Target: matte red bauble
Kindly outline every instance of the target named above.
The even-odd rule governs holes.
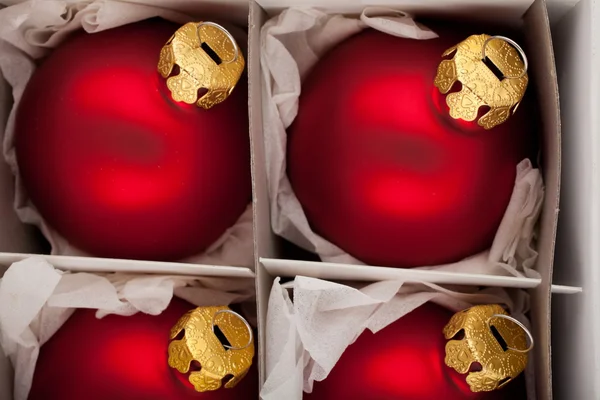
[[[119,399],[136,400],[172,400],[191,399],[214,400],[238,400],[258,398],[258,373],[255,365],[238,385],[231,389],[222,388],[211,392],[197,393],[184,375],[169,367],[168,356],[169,335],[172,328],[182,316],[195,306],[174,297],[168,308],[159,317],[140,313],[127,317],[110,315],[102,319],[95,318],[95,310],[78,309],[49,341],[42,346],[33,379],[29,400],[66,400],[77,399],[96,400]]]
[[[165,82],[157,70],[160,50],[179,26],[160,20],[151,20],[93,34],[78,33],[57,49],[39,66],[24,92],[16,117],[16,150],[22,180],[30,198],[47,223],[77,248],[97,256],[161,260],[176,260],[202,252],[236,222],[251,200],[250,159],[247,108],[247,84],[244,77],[239,81],[231,96],[224,102],[208,110],[173,101]]]
[[[423,41],[399,38],[369,29],[341,43],[318,63],[303,84],[298,114],[288,133],[288,174],[294,190],[314,231],[362,261],[374,265],[413,267],[455,262],[489,248],[508,204],[514,184],[517,164],[529,155],[535,139],[528,102],[532,96],[530,88],[515,115],[506,122],[488,131],[474,123],[451,119],[445,98],[434,85],[434,79],[444,51],[465,39],[472,33],[428,24],[441,37]]]
[[[345,399],[395,400],[399,399],[422,400],[442,399],[447,400],[496,400],[505,399],[518,400],[526,398],[523,374],[500,390],[489,392],[472,393],[464,376],[444,364],[446,341],[443,334],[444,327],[449,321],[453,313],[435,304],[427,303],[375,334],[367,330],[351,345],[345,351],[327,378],[321,382],[315,382],[312,394],[305,395],[305,399],[316,400]]]

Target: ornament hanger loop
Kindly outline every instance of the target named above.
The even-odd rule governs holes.
[[[239,48],[236,41],[228,30],[218,24],[213,22],[206,21],[198,23],[197,28],[197,33],[198,37],[202,43],[200,32],[200,28],[203,26],[211,26],[221,30],[223,34],[225,34],[234,47],[234,56],[232,60],[227,61],[223,60],[223,62],[227,64],[232,63],[237,61],[239,54]]]
[[[532,335],[525,325],[513,317],[503,314],[494,314],[488,318],[488,322],[487,320],[488,325],[493,318],[501,318],[509,320],[517,325],[525,332],[529,339],[531,344],[528,348],[523,350],[510,347],[507,347],[507,349],[512,350],[516,352],[523,353],[527,353],[533,349],[534,345],[534,340]]]
[[[527,74],[528,66],[528,60],[524,51],[518,43],[511,39],[507,37],[503,36],[491,36],[484,41],[482,48],[482,59],[485,60],[486,56],[486,48],[488,44],[491,40],[498,39],[502,40],[508,43],[514,47],[519,53],[523,61],[524,65],[523,71],[520,75],[516,76],[505,76],[506,78],[513,79],[519,79],[523,77]]]
[[[236,347],[225,344],[223,344],[224,347],[231,350],[241,350],[245,349],[251,345],[253,340],[253,332],[251,327],[245,318],[244,318],[238,313],[229,309],[223,309],[219,310],[213,315],[211,323],[213,333],[215,333],[215,319],[218,314],[227,313],[234,315],[242,321],[246,327],[248,331],[249,335],[249,341],[245,346],[241,347]]]

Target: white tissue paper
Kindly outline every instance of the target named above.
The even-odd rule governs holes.
[[[263,27],[261,33],[261,65],[263,73],[263,120],[269,196],[271,200],[271,219],[274,232],[301,247],[319,255],[323,261],[352,264],[364,264],[312,231],[286,174],[286,130],[292,123],[297,114],[302,81],[310,70],[326,52],[342,41],[368,27],[393,35],[418,40],[424,40],[438,37],[435,33],[425,27],[414,22],[410,15],[385,8],[367,7],[359,18],[351,18],[338,15],[329,15],[314,9],[289,9],[268,21]],[[533,270],[537,255],[533,247],[535,236],[534,228],[540,212],[544,191],[541,174],[538,169],[534,169],[529,160],[523,160],[517,167],[517,175],[512,197],[491,249],[461,262],[442,266],[429,266],[425,268],[475,273],[522,276],[539,278],[539,274]]]
[[[368,329],[375,333],[427,302],[431,301],[456,312],[478,304],[502,304],[518,320],[531,330],[526,314],[529,310],[529,296],[525,291],[514,289],[489,288],[481,290],[474,288],[451,289],[428,283],[416,284],[406,284],[400,281],[384,281],[361,286],[351,286],[312,278],[297,276],[293,283],[293,301],[278,277],[274,282],[269,300],[266,327],[266,380],[260,395],[262,400],[301,400],[303,391],[312,392],[313,382],[325,380],[346,348],[355,341],[364,330]],[[528,398],[535,399],[535,390],[533,376],[533,363],[531,357],[526,371]]]
[[[5,85],[11,90],[14,101],[7,121],[0,120],[0,132],[4,131],[3,152],[6,161],[10,166],[16,178],[16,191],[14,205],[20,219],[24,222],[38,226],[52,246],[52,254],[58,255],[89,256],[84,252],[71,246],[68,241],[47,225],[28,198],[21,184],[14,147],[14,126],[17,107],[27,83],[35,70],[35,61],[47,55],[64,40],[69,33],[82,28],[89,33],[94,33],[154,17],[160,17],[181,24],[194,20],[191,16],[169,10],[170,0],[151,0],[152,6],[112,0],[80,0],[58,1],[53,0],[35,1],[0,0],[10,6],[0,10],[0,85]],[[246,210],[234,225],[203,253],[182,261],[199,264],[253,267],[252,208],[249,204]],[[234,37],[245,54],[247,45],[247,34],[240,28],[227,24],[223,24]]]
[[[56,269],[41,257],[33,257],[11,265],[0,281],[0,343],[5,354],[9,357],[14,368],[14,400],[26,400],[29,392],[40,348],[63,324],[77,308],[97,309],[96,315],[99,319],[110,314],[130,316],[138,312],[159,316],[167,307],[174,295],[198,306],[208,306],[225,305],[253,300],[255,296],[254,278],[229,278],[141,275],[119,273],[101,274],[63,272]],[[244,307],[250,314],[245,317],[252,325],[256,324],[255,310],[251,307]]]

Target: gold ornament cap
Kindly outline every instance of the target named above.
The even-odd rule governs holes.
[[[526,56],[522,48],[514,41],[506,37],[482,34],[471,36],[444,52],[442,56],[446,57],[454,54],[453,58],[444,60],[439,64],[434,82],[435,86],[444,94],[448,93],[458,80],[462,85],[461,91],[447,94],[446,101],[450,109],[451,118],[469,121],[474,121],[477,117],[480,107],[485,106],[490,107],[489,111],[478,120],[478,124],[486,129],[490,129],[504,122],[515,112],[525,93],[528,83],[528,77],[527,73],[528,63]],[[491,62],[496,69],[502,74],[500,78],[486,65],[486,61]]]
[[[224,27],[212,22],[193,22],[182,25],[161,49],[158,66],[158,70],[162,77],[167,79],[167,86],[174,100],[191,104],[195,103],[200,107],[208,109],[226,100],[232,92],[240,78],[245,66],[244,57],[237,43],[231,34]],[[171,76],[176,65],[179,69],[179,74]],[[205,89],[206,93],[199,97],[200,89]]]
[[[455,314],[443,330],[446,339],[452,339],[463,330],[464,338],[457,340],[449,340],[445,347],[445,364],[462,374],[469,372],[472,363],[476,362],[481,365],[481,370],[476,372],[470,372],[466,378],[472,392],[491,391],[502,387],[515,378],[525,369],[528,361],[528,353],[533,347],[533,337],[527,328],[517,320],[512,317],[499,305],[478,305]],[[530,344],[527,348],[527,336],[530,340]]]
[[[226,306],[200,307],[186,313],[171,330],[170,337],[171,341],[168,348],[168,365],[183,374],[189,373],[191,364],[195,361],[200,364],[200,370],[191,372],[188,379],[197,392],[213,391],[221,388],[224,377],[231,376],[225,383],[225,388],[232,388],[244,378],[251,366],[255,351],[253,333],[252,329],[248,323],[243,317]],[[216,334],[221,333],[227,343],[223,343]]]

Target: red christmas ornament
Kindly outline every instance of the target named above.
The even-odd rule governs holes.
[[[110,315],[102,319],[95,318],[95,310],[77,310],[50,340],[42,346],[36,368],[29,400],[60,400],[75,399],[98,400],[117,399],[140,400],[179,400],[186,399],[225,400],[256,399],[258,395],[258,377],[256,362],[243,380],[235,388],[200,393],[195,391],[185,376],[168,366],[168,354],[169,336],[171,329],[186,312],[195,307],[189,303],[174,297],[168,308],[159,317],[140,313],[127,317]]]
[[[250,159],[247,108],[247,83],[243,77],[227,101],[208,110],[173,101],[164,79],[157,72],[160,50],[179,26],[160,20],[151,20],[94,34],[78,33],[57,49],[40,65],[25,90],[16,117],[16,151],[23,183],[33,203],[47,222],[74,246],[97,256],[161,260],[175,260],[200,253],[235,223],[251,200]]]
[[[313,400],[346,399],[394,400],[399,399],[422,400],[442,399],[447,400],[495,400],[506,399],[517,400],[527,398],[522,374],[503,388],[496,391],[473,393],[466,381],[466,375],[462,375],[444,364],[446,341],[443,334],[443,329],[452,316],[452,312],[432,303],[427,303],[375,334],[367,330],[351,345],[345,351],[329,375],[323,382],[315,382],[311,395],[305,394],[305,398]]]
[[[533,95],[529,91],[514,117],[489,131],[472,122],[451,119],[445,98],[434,85],[434,79],[444,51],[472,34],[429,24],[441,37],[423,41],[399,38],[369,29],[343,42],[320,61],[303,84],[298,114],[288,133],[288,176],[313,230],[357,258],[369,264],[399,267],[414,267],[455,262],[489,248],[508,204],[514,184],[517,164],[531,154],[531,145],[535,139],[528,102]]]

